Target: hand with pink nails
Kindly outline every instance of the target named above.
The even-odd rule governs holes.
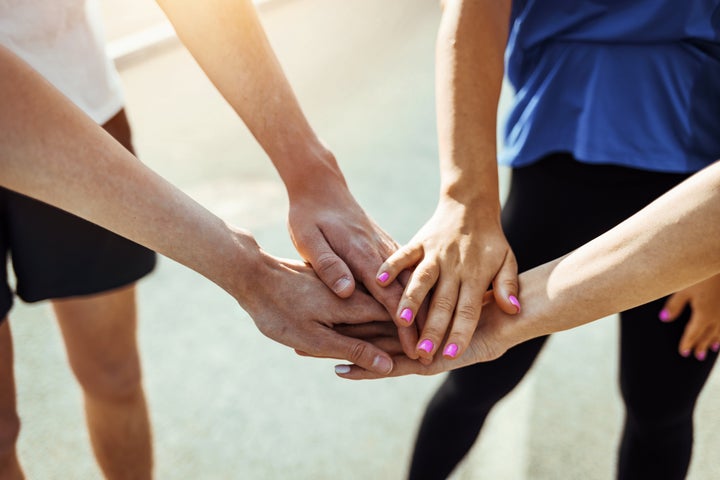
[[[464,201],[443,194],[434,214],[410,242],[388,258],[378,271],[377,282],[383,285],[389,284],[404,270],[413,270],[396,313],[397,322],[410,325],[424,301],[429,298],[429,310],[416,348],[420,359],[431,360],[437,352],[450,359],[461,356],[470,343],[481,315],[483,299],[488,288],[492,285],[495,301],[507,314],[515,314],[521,310],[518,299],[517,268],[514,256],[501,229],[499,218],[499,208],[484,208],[482,199],[471,196]]]
[[[692,310],[690,320],[686,326],[678,347],[679,354],[685,357],[694,356],[697,360],[704,361],[710,350],[717,353],[720,349],[720,274],[678,292],[674,294],[667,300],[663,309],[659,314],[660,320],[664,322],[672,322],[689,306]]]
[[[298,252],[313,268],[320,279],[340,298],[346,298],[354,293],[357,280],[393,316],[402,295],[403,287],[399,281],[387,281],[384,288],[376,280],[375,275],[380,264],[398,248],[396,242],[368,216],[349,191],[343,176],[331,155],[325,168],[315,168],[312,182],[287,183],[290,205],[288,224],[292,240]],[[417,329],[402,319],[396,319],[400,338],[407,354],[416,359],[415,348],[417,340]]]

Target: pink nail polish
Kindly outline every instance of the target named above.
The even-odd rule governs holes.
[[[680,352],[680,354],[681,356],[686,358],[689,357],[690,353],[690,351],[688,350],[684,350]]]
[[[390,276],[388,272],[381,272],[377,277],[377,279],[382,283],[384,283],[389,279],[389,275]]]
[[[426,352],[429,353],[433,350],[434,346],[433,342],[429,339],[425,339],[419,344],[418,349]]]
[[[517,298],[513,295],[510,295],[508,298],[509,302],[517,308],[517,309],[518,314],[521,310],[521,307],[519,302]]]
[[[456,344],[452,343],[447,345],[443,352],[443,355],[447,357],[453,358],[457,355],[458,347]]]
[[[700,361],[704,361],[706,357],[706,353],[705,351],[701,351],[701,352],[696,353],[696,359]]]
[[[658,316],[661,321],[666,322],[670,320],[670,314],[669,310],[665,309],[662,309],[659,313],[659,315]]]
[[[411,309],[407,308],[405,308],[401,311],[400,318],[402,319],[409,323],[411,322],[413,317],[413,313]]]
[[[720,351],[720,342],[715,342],[711,347],[712,350],[717,353],[718,352]]]

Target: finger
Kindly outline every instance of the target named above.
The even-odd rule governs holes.
[[[453,277],[444,281],[442,275],[438,280],[436,288],[432,296],[429,309],[417,347],[420,358],[431,359],[441,344],[446,335],[449,326],[452,320],[459,294],[459,285],[457,279]]]
[[[351,298],[343,301],[343,324],[352,325],[358,325],[376,322],[388,322],[392,323],[392,318],[383,305],[377,302],[372,296],[357,291]]]
[[[466,283],[461,286],[457,305],[452,323],[452,327],[442,354],[448,358],[455,358],[463,354],[467,347],[470,343],[479,321],[482,308],[482,296],[483,289],[476,284]]]
[[[683,334],[680,340],[678,348],[680,355],[684,357],[689,357],[702,335],[705,328],[699,320],[697,316],[693,316],[687,324],[683,332]]]
[[[313,234],[304,237],[301,254],[310,264],[317,275],[327,287],[331,289],[339,298],[346,298],[352,295],[355,287],[355,281],[349,268],[341,258],[336,254],[320,231],[316,230]]]
[[[393,282],[402,271],[413,267],[423,259],[423,249],[421,244],[409,244],[396,251],[385,260],[377,271],[376,278],[377,283],[383,286],[386,286]]]
[[[343,335],[355,338],[362,339],[384,336],[390,337],[397,336],[397,329],[394,324],[395,323],[384,321],[378,321],[359,324],[340,324],[333,327],[334,330]]]
[[[403,294],[400,300],[395,319],[396,323],[400,326],[406,326],[412,323],[415,316],[429,292],[433,287],[438,279],[440,270],[437,262],[426,259],[420,263],[412,274]]]
[[[450,369],[446,360],[439,358],[430,365],[424,365],[417,360],[413,360],[405,356],[393,356],[394,368],[388,375],[381,375],[363,368],[357,365],[335,365],[335,373],[342,378],[353,380],[360,380],[384,378],[415,374],[418,375],[433,375]]]
[[[509,250],[505,260],[493,281],[493,292],[495,300],[502,311],[508,314],[515,314],[520,312],[521,308],[520,303],[518,299],[519,295],[518,270],[517,263],[514,254]]]
[[[706,323],[702,322],[707,326],[704,330],[700,335],[695,342],[694,348],[695,358],[700,361],[704,361],[707,356],[707,352],[715,338],[714,334],[715,330],[713,323]]]
[[[689,297],[682,292],[680,292],[672,295],[667,299],[663,308],[658,315],[659,319],[664,322],[670,322],[675,320],[682,312],[689,301]]]
[[[392,370],[393,366],[393,362],[390,355],[374,345],[368,342],[343,336],[329,329],[323,335],[319,335],[312,349],[303,349],[313,356],[317,356],[340,359],[350,362],[366,370],[382,375],[388,375]]]

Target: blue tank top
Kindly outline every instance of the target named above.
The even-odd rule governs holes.
[[[516,91],[505,131],[505,147],[500,156],[501,163],[516,166],[527,165],[552,152],[570,152],[581,162],[619,165],[655,171],[685,173],[697,171],[720,157],[720,0],[515,0],[513,6],[506,58],[506,75]]]

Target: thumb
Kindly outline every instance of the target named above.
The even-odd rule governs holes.
[[[495,301],[502,311],[507,314],[515,314],[521,311],[521,307],[518,299],[519,293],[518,275],[517,273],[518,267],[514,255],[510,251],[503,264],[493,280],[493,293]]]
[[[303,242],[296,241],[296,247],[299,252],[312,267],[316,274],[324,284],[334,292],[339,298],[347,298],[351,296],[355,288],[355,280],[349,268],[341,258],[336,254],[320,231],[316,230],[314,234],[308,237],[305,237]]]

